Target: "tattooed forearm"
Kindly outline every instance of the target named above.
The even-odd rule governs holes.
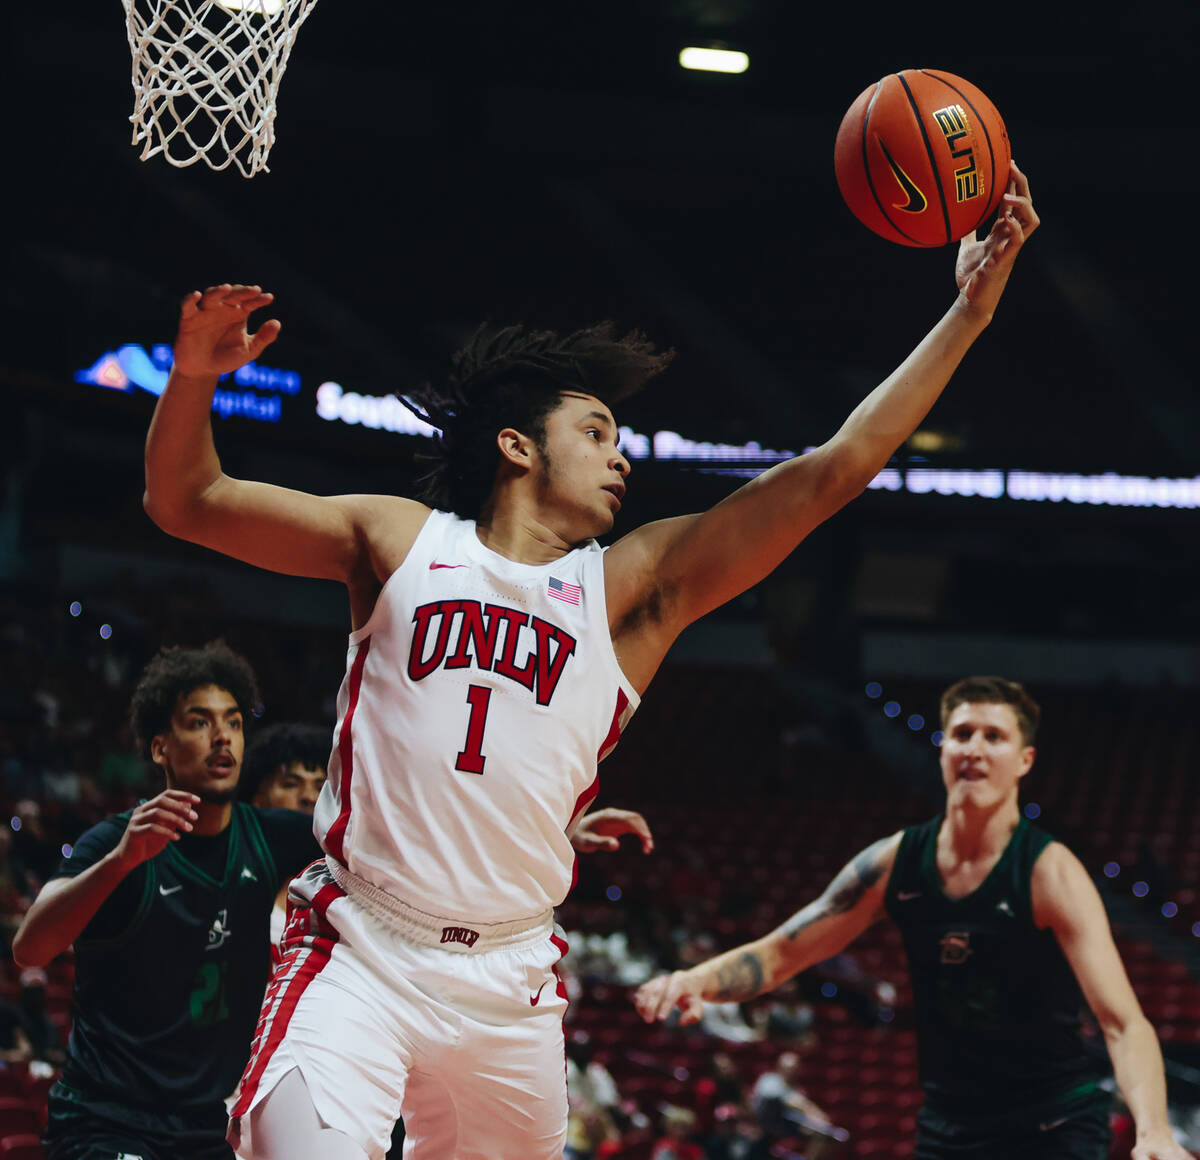
[[[745,951],[730,963],[718,967],[716,980],[717,986],[716,999],[720,1001],[743,1001],[757,996],[763,989],[764,974],[762,960],[756,952]]]
[[[839,872],[821,897],[798,912],[785,926],[788,939],[793,940],[804,930],[822,918],[845,913],[853,909],[872,886],[878,881],[884,870],[884,853],[892,838],[884,838],[861,852]]]

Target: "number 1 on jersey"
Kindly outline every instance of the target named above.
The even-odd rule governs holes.
[[[482,743],[491,694],[491,688],[471,684],[468,689],[467,700],[470,707],[470,713],[465,744],[463,750],[458,753],[455,765],[456,770],[482,775],[486,759],[482,751]]]

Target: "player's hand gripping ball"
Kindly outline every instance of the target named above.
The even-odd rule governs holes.
[[[932,247],[954,242],[978,228],[995,212],[1009,177],[1010,145],[1004,123],[991,101],[975,85],[950,73],[928,69],[910,69],[884,77],[861,93],[844,116],[835,143],[835,168],[838,185],[847,206],[862,223],[887,240],[910,246]]]

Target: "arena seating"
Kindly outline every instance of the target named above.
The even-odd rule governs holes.
[[[642,809],[654,829],[657,849],[649,858],[630,848],[580,859],[579,885],[558,916],[567,931],[642,931],[690,912],[724,948],[768,930],[818,893],[842,864],[871,841],[937,811],[936,752],[925,733],[906,738],[928,778],[923,791],[899,779],[864,741],[811,733],[801,745],[783,746],[785,730],[806,720],[776,674],[764,669],[668,664],[602,772],[599,804]],[[1117,932],[1131,980],[1170,1055],[1200,1047],[1200,985],[1196,983],[1193,926],[1200,918],[1200,788],[1193,779],[1200,727],[1187,690],[1164,689],[1036,690],[1046,712],[1037,761],[1022,800],[1039,808],[1039,822],[1071,844],[1107,891],[1138,908],[1141,921]],[[849,1155],[900,1159],[909,1156],[919,1094],[908,988],[898,935],[887,922],[872,927],[852,949],[863,971],[896,984],[898,994],[891,1022],[863,1023],[834,996],[816,1005],[816,1043],[803,1054],[801,1081],[810,1095],[852,1134]],[[688,1031],[643,1024],[632,1007],[630,988],[584,978],[567,1029],[587,1030],[625,1097],[651,1116],[663,1101],[689,1104],[715,1050],[734,1056],[748,1085],[773,1063],[784,1045],[777,1042],[731,1044]],[[58,692],[61,722],[86,719],[100,724],[81,751],[85,757],[115,749],[129,687],[94,680],[102,662],[73,656],[69,624],[37,627],[25,640],[60,640],[32,667],[37,681]],[[291,705],[319,718],[317,681],[292,694],[296,674],[337,671],[344,644],[338,634],[319,635],[307,650],[267,628],[231,624],[226,637],[256,658],[271,716],[292,716]],[[41,1156],[36,1143],[51,1077],[35,1077],[23,1065],[0,1066],[0,1158]],[[49,967],[48,1014],[66,1038],[73,965],[66,957]],[[886,696],[934,721],[937,686],[881,677]],[[17,997],[17,973],[9,962],[0,971],[0,1000]],[[76,835],[53,830],[67,818],[47,799],[46,817],[56,844]],[[637,1160],[650,1150],[645,1138],[631,1138],[623,1160]],[[863,695],[852,711],[879,715],[880,703]],[[192,643],[208,635],[193,623],[180,631]],[[12,810],[15,795],[7,793],[0,807]]]

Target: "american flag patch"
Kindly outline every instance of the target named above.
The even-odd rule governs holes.
[[[552,576],[547,579],[547,595],[571,605],[577,606],[581,604],[582,587],[561,580]]]

